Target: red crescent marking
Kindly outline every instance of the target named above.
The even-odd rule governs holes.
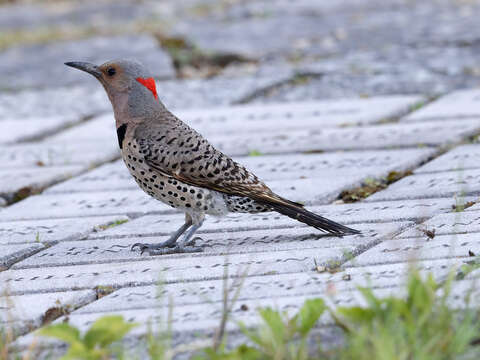
[[[151,91],[155,99],[158,99],[157,91],[156,90],[156,86],[154,78],[150,77],[150,78],[143,79],[145,78],[136,78],[137,81],[144,86],[150,91]]]

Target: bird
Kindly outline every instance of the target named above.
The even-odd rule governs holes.
[[[275,211],[334,236],[340,237],[351,234],[359,234],[359,231],[345,226],[309,211],[302,204],[288,200],[275,193],[253,173],[217,149],[200,134],[169,111],[159,99],[154,78],[147,68],[138,61],[131,59],[111,60],[99,66],[86,62],[66,62],[65,65],[78,69],[94,76],[103,86],[113,107],[119,147],[124,163],[140,188],[155,199],[181,211],[185,214],[185,223],[165,241],[151,244],[143,243],[132,244],[131,251],[139,249],[142,255],[145,251],[152,255],[201,252],[202,248],[196,246],[193,236],[204,222],[206,215],[221,217],[231,213],[257,213]]]

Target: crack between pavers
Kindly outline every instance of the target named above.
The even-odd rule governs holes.
[[[267,86],[265,86],[255,90],[232,102],[232,105],[237,105],[246,104],[252,101],[256,98],[260,96],[266,96],[277,89],[283,86],[288,85],[294,85],[294,87],[299,80],[300,79],[304,80],[317,79],[321,78],[326,75],[322,73],[310,73],[302,74],[301,72],[297,72],[285,79],[279,80]]]
[[[66,130],[71,129],[84,124],[97,117],[106,114],[106,112],[102,112],[95,114],[90,114],[82,117],[77,121],[73,121],[73,122],[61,125],[54,129],[38,134],[27,137],[14,143],[10,143],[9,145],[25,144],[35,143],[39,143],[39,142],[47,139],[52,136],[56,135]]]

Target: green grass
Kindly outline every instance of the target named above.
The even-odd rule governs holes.
[[[474,349],[470,344],[480,336],[480,330],[477,312],[470,309],[463,311],[457,311],[450,308],[448,302],[452,280],[448,280],[446,284],[438,284],[430,273],[424,281],[417,272],[410,276],[407,287],[407,296],[403,299],[395,297],[389,297],[382,299],[376,297],[371,289],[365,288],[359,289],[368,305],[364,307],[346,307],[340,308],[333,314],[337,324],[344,329],[346,337],[346,345],[339,350],[338,359],[379,360],[406,360],[410,359],[423,360],[457,359],[461,356],[465,356]],[[439,295],[440,289],[443,294]]]
[[[233,348],[228,348],[225,333],[219,342],[198,351],[191,357],[196,360],[288,360],[421,360],[480,359],[480,351],[475,344],[480,343],[480,325],[477,309],[470,308],[467,296],[463,310],[451,308],[448,300],[452,298],[451,288],[456,282],[453,272],[444,283],[435,281],[432,274],[421,276],[419,272],[413,270],[409,276],[404,297],[391,296],[382,298],[376,296],[371,288],[358,288],[366,305],[330,308],[320,298],[308,299],[296,313],[288,314],[270,307],[258,309],[259,325],[253,329],[239,322],[239,327],[248,341]],[[118,342],[127,334],[134,325],[126,323],[121,317],[101,317],[82,337],[77,329],[66,323],[51,325],[39,332],[44,335],[48,335],[67,342],[70,346],[65,359],[104,359],[116,355],[125,359],[125,350],[119,350]],[[343,344],[334,348],[314,337],[314,329],[318,327],[319,320],[328,316],[343,333]],[[171,359],[175,352],[170,342],[149,333],[147,337],[147,350],[152,359]],[[472,269],[478,268],[475,262]]]
[[[67,360],[77,360],[81,359],[88,360],[97,360],[110,359],[123,353],[122,349],[112,345],[125,337],[125,336],[136,324],[127,323],[121,316],[104,316],[95,321],[87,332],[82,336],[79,330],[75,327],[67,323],[60,323],[48,326],[39,331],[40,335],[52,337],[67,343],[69,347],[67,352],[62,359]]]
[[[263,155],[260,151],[253,149],[249,151],[248,156],[254,157],[258,156],[262,156]]]
[[[128,219],[124,219],[115,221],[114,222],[109,224],[103,225],[98,226],[99,229],[104,230],[112,228],[120,225],[125,223],[129,221]]]

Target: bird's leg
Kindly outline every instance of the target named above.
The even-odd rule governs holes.
[[[155,249],[175,247],[177,239],[192,225],[192,220],[190,216],[186,215],[185,219],[185,223],[176,231],[171,235],[169,239],[165,241],[160,243],[152,244],[136,243],[132,245],[131,250],[133,252],[137,246],[140,249],[142,253],[147,250],[151,250]]]
[[[199,225],[192,225],[193,222],[191,217],[187,213],[186,215],[185,222],[167,241],[159,243],[153,244],[135,243],[131,248],[132,252],[137,246],[139,248],[142,255],[145,250],[151,255],[157,255],[179,253],[201,252],[203,248],[193,247],[194,242],[189,241],[194,232],[201,226],[201,222]],[[186,234],[181,244],[176,243],[178,239],[191,225],[192,227]]]
[[[185,247],[186,246],[193,246],[195,243],[195,239],[191,239],[192,237],[196,232],[203,224],[204,220],[203,220],[198,224],[196,224],[192,226],[184,236],[182,240],[181,241],[181,246]]]

